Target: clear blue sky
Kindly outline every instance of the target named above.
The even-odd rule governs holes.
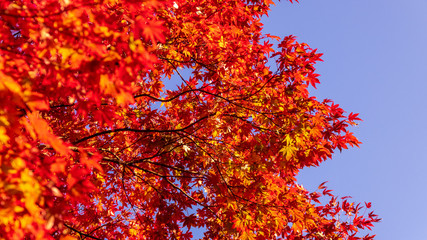
[[[363,120],[358,127],[352,128],[356,135],[363,143],[360,148],[347,150],[316,168],[311,168],[303,171],[299,179],[307,189],[314,190],[322,181],[329,181],[328,186],[339,196],[351,195],[355,201],[371,201],[376,212],[383,220],[373,230],[377,240],[427,240],[427,234],[427,126],[426,122],[427,114],[427,0],[300,0],[300,3],[292,4],[286,1],[276,2],[268,18],[262,19],[265,25],[264,32],[279,36],[296,35],[299,42],[304,42],[324,53],[323,62],[317,65],[321,83],[313,94],[320,99],[329,98],[340,104],[343,109],[349,112],[358,112]]]

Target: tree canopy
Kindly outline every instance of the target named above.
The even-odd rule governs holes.
[[[307,89],[319,83],[314,64],[321,59],[321,55],[292,36],[281,38],[264,33],[260,18],[268,13],[272,0],[267,0],[3,0],[0,4],[0,143],[0,237],[9,239],[191,239],[196,228],[203,228],[205,239],[372,239],[371,235],[359,236],[359,230],[369,228],[380,219],[368,210],[370,203],[359,204],[335,196],[322,184],[316,192],[310,192],[297,183],[296,176],[302,168],[317,165],[331,157],[333,152],[360,144],[348,128],[360,119],[353,113],[348,114],[331,100],[318,101]]]

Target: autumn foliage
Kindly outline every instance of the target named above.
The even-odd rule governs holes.
[[[191,239],[193,230],[205,231],[205,239],[372,239],[358,233],[360,229],[370,228],[378,219],[372,212],[366,211],[370,204],[360,204],[336,197],[322,184],[316,192],[309,192],[296,182],[296,176],[303,167],[315,166],[331,157],[334,151],[360,144],[347,128],[358,120],[357,114],[346,114],[338,105],[329,100],[319,101],[308,93],[309,85],[315,86],[319,81],[314,66],[322,55],[291,36],[280,38],[263,33],[259,17],[266,15],[272,2],[268,0],[13,0],[2,0],[0,7],[0,239]]]

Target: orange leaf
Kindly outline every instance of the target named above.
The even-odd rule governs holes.
[[[32,128],[36,133],[41,142],[51,145],[57,152],[64,156],[68,155],[71,151],[70,150],[61,139],[60,139],[49,131],[49,127],[50,128],[48,124],[45,120],[38,117],[38,112],[34,112],[30,113],[29,112],[28,117],[32,126]]]

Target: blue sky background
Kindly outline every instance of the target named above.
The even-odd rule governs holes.
[[[322,181],[329,181],[328,187],[334,190],[335,194],[342,196],[351,195],[355,201],[372,201],[374,211],[383,219],[373,230],[377,240],[427,240],[427,179],[425,174],[427,167],[427,123],[427,80],[427,0],[300,0],[300,3],[292,4],[286,1],[277,2],[267,18],[263,18],[264,32],[283,37],[287,35],[296,35],[299,42],[304,42],[324,53],[323,62],[317,65],[318,73],[322,75],[317,89],[311,93],[320,99],[329,98],[333,100],[348,112],[358,112],[363,120],[358,126],[351,129],[363,143],[360,148],[349,149],[334,155],[333,160],[326,161],[318,167],[304,170],[298,180],[308,189],[315,190]]]

